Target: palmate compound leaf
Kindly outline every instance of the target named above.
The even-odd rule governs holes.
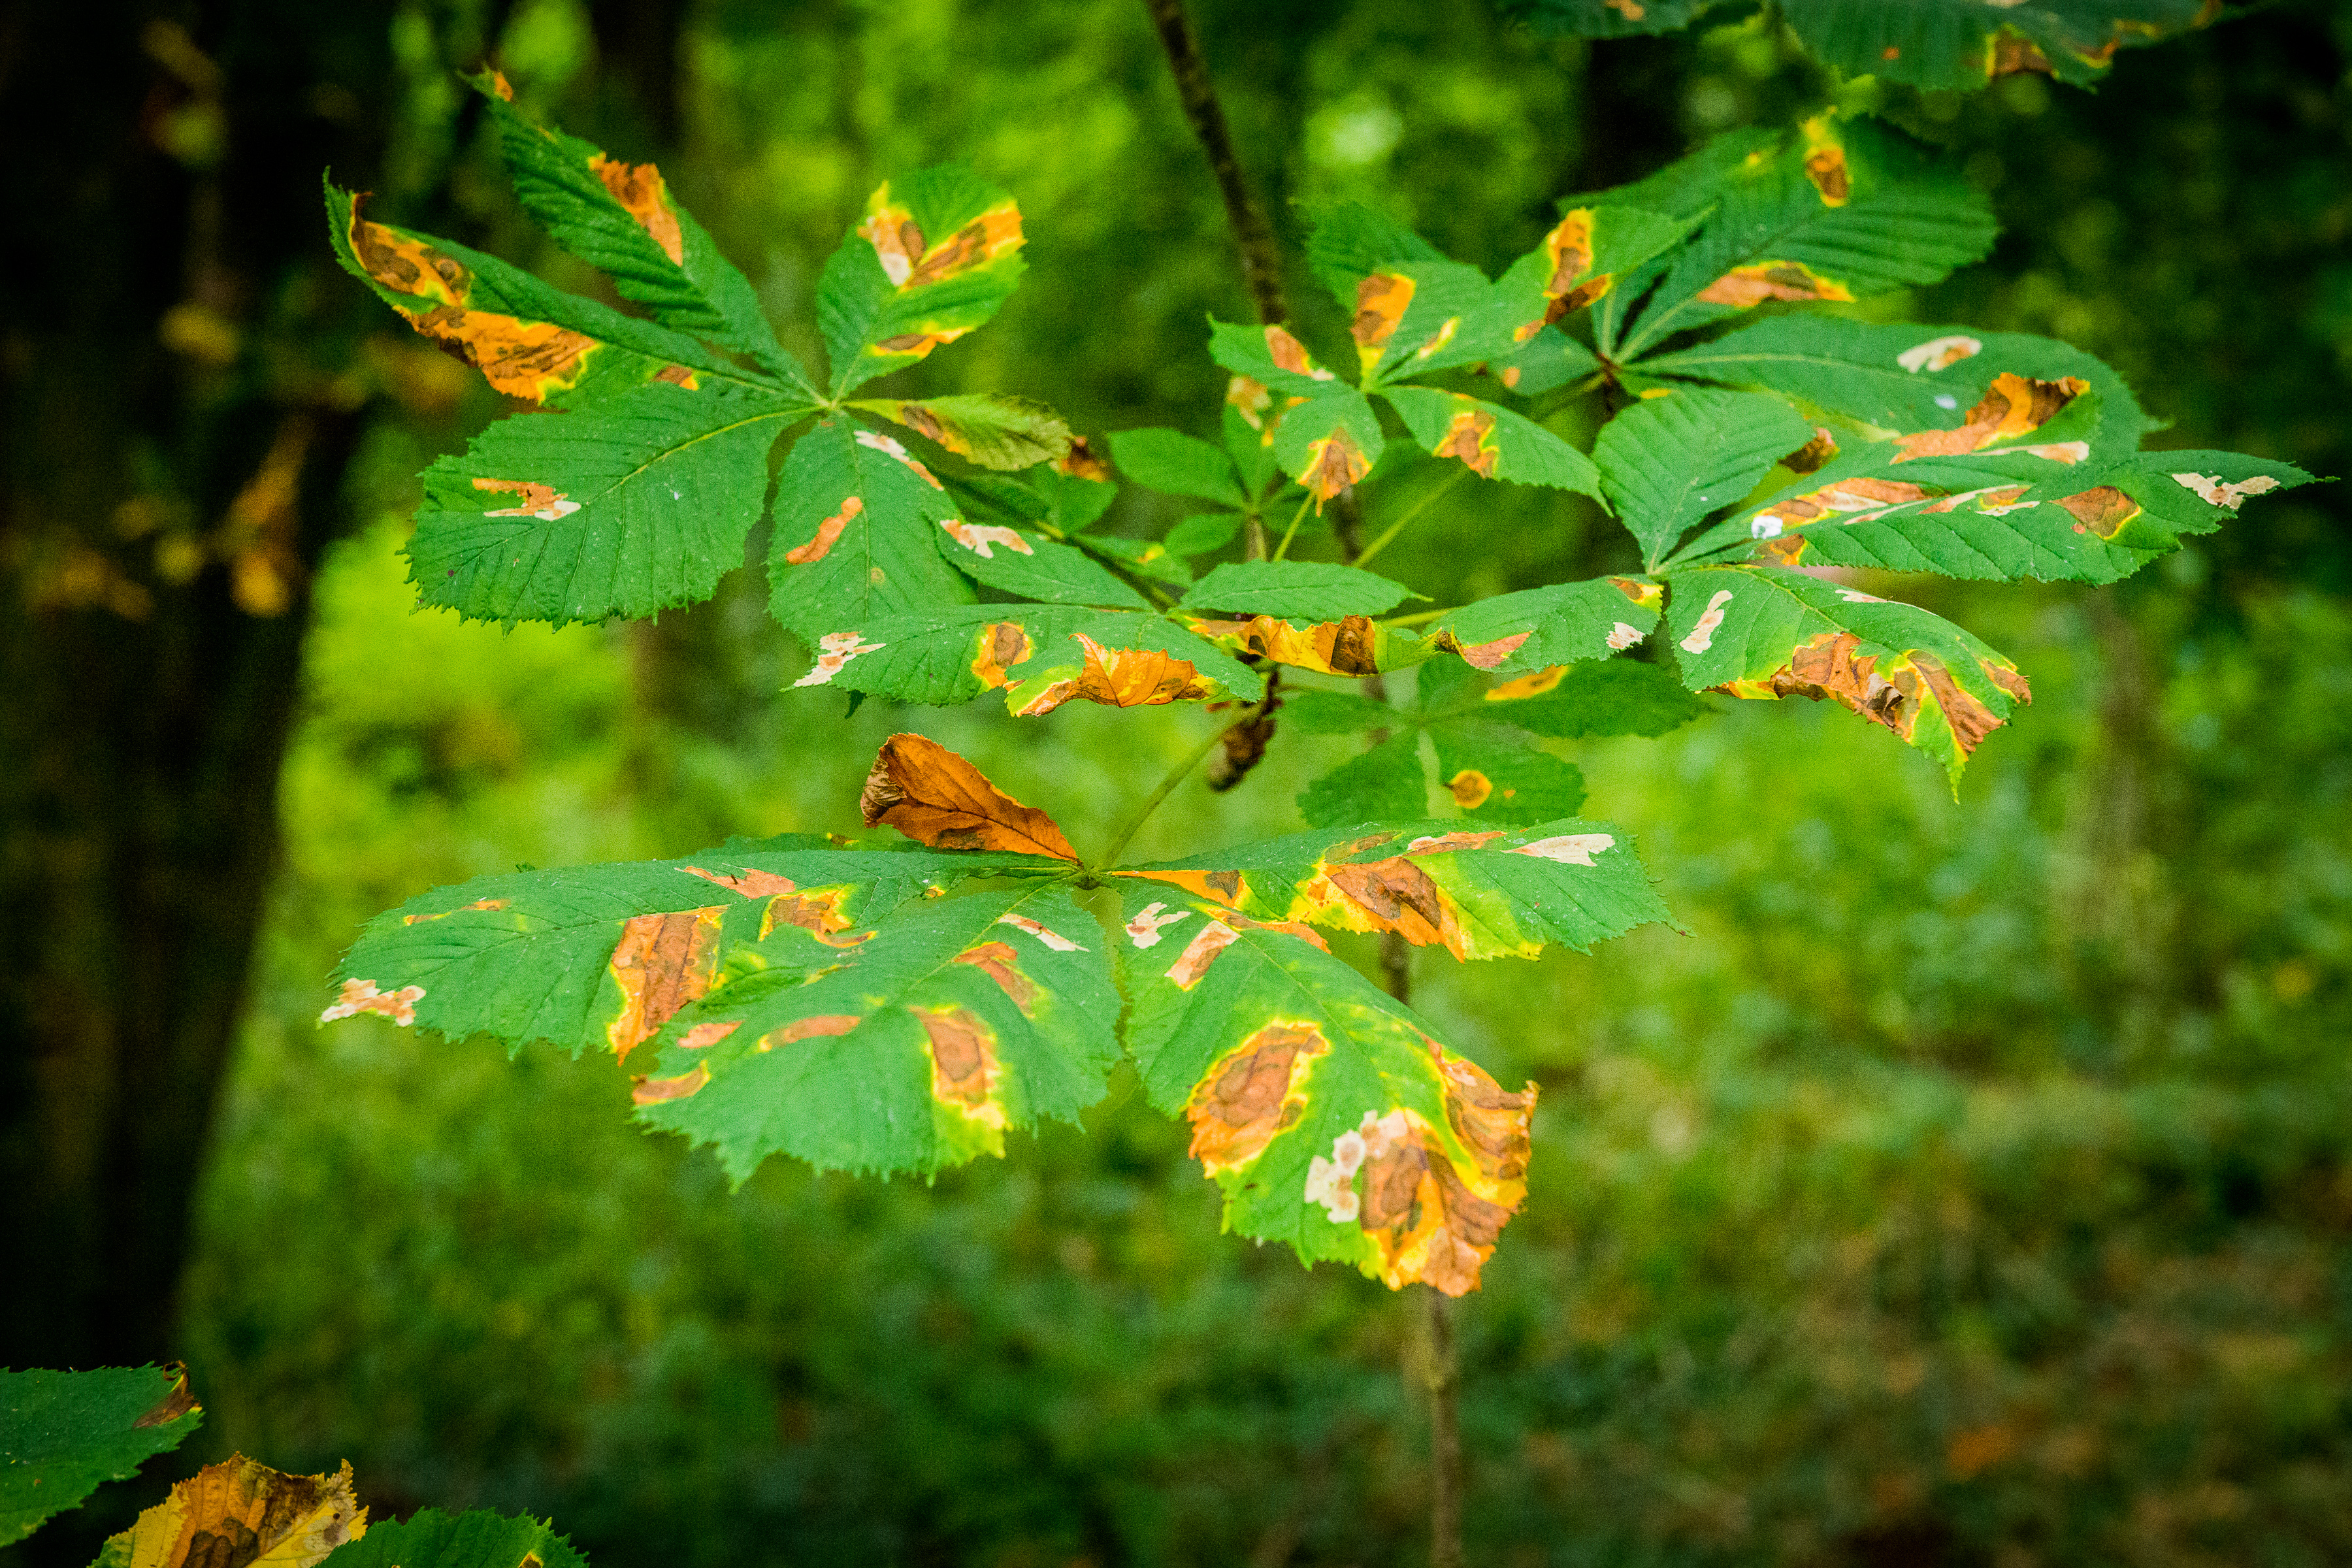
[[[362,1536],[338,1548],[331,1556],[332,1568],[585,1568],[587,1560],[548,1523],[525,1516],[506,1516],[481,1510],[453,1516],[427,1508],[401,1521],[378,1521]]]
[[[519,198],[530,216],[568,250],[606,273],[621,295],[644,306],[659,323],[751,355],[754,362],[814,402],[817,391],[805,370],[777,341],[748,279],[720,254],[709,234],[672,197],[656,166],[617,161],[585,141],[537,122],[514,107],[504,78],[489,71],[470,79],[488,103]]]
[[[1957,791],[1959,773],[1977,744],[2032,695],[2013,663],[1964,630],[1928,612],[1797,572],[1770,567],[1696,567],[1674,574],[1668,620],[1686,686],[1756,700],[1797,696],[1830,700],[1888,729],[1945,766]]]
[[[1534,1087],[1507,1092],[1474,1064],[1444,1049],[1416,1017],[1327,951],[1312,926],[1398,931],[1415,943],[1444,945],[1458,958],[1532,954],[1554,940],[1580,947],[1666,916],[1629,845],[1603,826],[1569,820],[1513,832],[1454,832],[1443,823],[1307,834],[1192,860],[1125,870],[1120,965],[1130,1006],[1126,1034],[1152,1103],[1189,1120],[1193,1154],[1225,1193],[1228,1228],[1290,1244],[1303,1258],[1348,1260],[1395,1288],[1418,1280],[1456,1296],[1470,1289],[1524,1194]]]
[[[644,1120],[713,1144],[738,1180],[776,1151],[852,1169],[928,1171],[1001,1149],[1004,1129],[1076,1112],[1100,1098],[1120,1048],[1121,1012],[1099,929],[1072,899],[1097,883],[1053,824],[933,742],[902,734],[884,745],[860,805],[865,817],[910,833],[922,847],[888,850],[804,837],[730,845],[687,861],[490,878],[436,892],[373,922],[344,963],[342,992],[325,1021],[368,1012],[446,1033],[609,1048],[647,1068],[632,1093]],[[1665,914],[1629,844],[1608,826],[1568,819],[1513,831],[1358,826],[1116,872],[1129,899],[1120,963],[1129,985],[1124,1035],[1160,1104],[1184,1110],[1236,1229],[1291,1240],[1307,1258],[1344,1258],[1396,1286],[1421,1279],[1455,1295],[1470,1289],[1523,1191],[1531,1094],[1508,1094],[1327,952],[1311,926],[1395,932],[1464,958],[1536,955],[1549,942],[1582,947]],[[1288,1100],[1312,1104],[1309,1148]],[[1155,959],[1138,957],[1191,920]]]
[[[1816,116],[1776,150],[1727,162],[1703,152],[1694,154],[1715,204],[1690,239],[1612,292],[1611,300],[1595,316],[1595,329],[1602,353],[1629,365],[1669,337],[1773,301],[1857,301],[1901,286],[1929,283],[1987,254],[1997,229],[1985,200],[1948,167],[1895,132],[1831,111]],[[1657,188],[1680,195],[1685,182],[1669,176]],[[1752,147],[1752,139],[1735,132],[1739,147]]]
[[[0,1546],[22,1540],[49,1516],[77,1507],[104,1482],[129,1478],[149,1458],[175,1447],[202,1424],[202,1411],[191,1395],[184,1367],[175,1365],[70,1371],[44,1370],[0,1371]]]
[[[884,182],[870,196],[864,218],[824,264],[816,291],[819,325],[831,363],[832,391],[838,397],[876,377],[915,363],[987,321],[1015,289],[1024,266],[1018,252],[1024,242],[1020,212],[1012,198],[960,164],[950,163]]]
[[[566,622],[643,615],[707,598],[723,574],[741,563],[746,533],[761,515],[767,489],[766,454],[781,432],[806,411],[774,394],[728,387],[691,389],[656,380],[562,415],[520,415],[494,423],[472,440],[466,454],[439,459],[424,475],[425,496],[406,552],[421,601],[486,620]]]
[[[366,1510],[356,1502],[348,1461],[333,1475],[296,1476],[279,1472],[236,1455],[174,1485],[165,1500],[142,1512],[131,1528],[109,1539],[94,1568],[215,1568],[224,1563],[268,1564],[269,1568],[313,1568],[345,1543],[363,1537],[367,1531]]]
[[[2119,46],[2152,42],[2205,24],[2221,9],[2210,0],[1781,0],[1777,13],[1817,58],[1848,74],[1877,76],[1930,89],[1962,90],[1981,87],[1993,77],[2022,71],[2044,72],[2081,85],[2103,77]],[[1727,0],[1505,0],[1504,10],[1547,32],[1604,37],[1678,30],[1719,12],[1726,20],[1737,16]]]
[[[783,395],[787,390],[740,368],[694,338],[547,285],[519,268],[459,245],[363,217],[361,197],[328,183],[324,184],[331,240],[341,262],[421,332],[477,366],[495,391],[556,408],[577,408],[658,379],[689,388],[730,384],[769,395]]]

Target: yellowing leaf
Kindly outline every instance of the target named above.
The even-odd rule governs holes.
[[[1076,863],[1078,858],[1059,827],[1042,811],[1022,805],[996,789],[975,766],[948,749],[916,733],[892,735],[881,748],[861,794],[860,811],[867,825],[886,824],[934,848],[997,850],[1048,856]]]
[[[99,1563],[101,1568],[312,1568],[343,1542],[362,1537],[366,1530],[366,1510],[356,1503],[349,1463],[333,1475],[292,1476],[235,1456],[176,1485],[165,1500],[143,1511],[130,1529],[110,1539]]]

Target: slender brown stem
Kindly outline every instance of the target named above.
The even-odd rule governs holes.
[[[1461,1568],[1464,1559],[1461,1525],[1464,1468],[1457,1415],[1458,1365],[1454,1347],[1449,1300],[1433,1286],[1420,1289],[1424,1300],[1427,1338],[1425,1373],[1431,1410],[1432,1568]]]
[[[1234,148],[1227,123],[1181,0],[1145,0],[1168,57],[1185,113],[1212,165],[1238,247],[1244,279],[1262,324],[1275,324],[1289,319],[1281,282],[1279,254],[1266,214],[1255,197]]]

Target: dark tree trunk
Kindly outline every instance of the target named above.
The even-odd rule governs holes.
[[[311,572],[345,521],[343,475],[362,424],[364,395],[333,375],[372,300],[332,269],[320,219],[319,170],[365,179],[390,112],[386,18],[378,8],[251,0],[206,5],[14,0],[0,8],[0,144],[11,150],[0,309],[0,1364],[93,1365],[170,1357],[175,1287],[188,1247],[193,1191],[243,1001],[276,845],[277,778],[294,710]]]

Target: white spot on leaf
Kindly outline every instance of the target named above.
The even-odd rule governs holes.
[[[1713,636],[1724,621],[1727,606],[1733,597],[1732,590],[1725,589],[1713,594],[1706,608],[1689,633],[1679,644],[1687,653],[1703,653],[1710,649]]]
[[[1751,521],[1751,539],[1762,540],[1779,537],[1783,531],[1782,519],[1770,513],[1759,513]]]
[[[1961,333],[1935,338],[1897,354],[1897,363],[1906,371],[1914,374],[1939,371],[1980,353],[1983,346],[1979,340]]]
[[[814,667],[808,674],[793,683],[796,688],[827,684],[852,659],[861,655],[879,650],[887,645],[864,642],[858,633],[853,631],[824,635],[820,639],[818,658]]]
[[[1162,914],[1169,907],[1163,902],[1155,901],[1143,909],[1127,924],[1126,929],[1134,946],[1139,949],[1151,947],[1160,941],[1161,929],[1190,918],[1191,911],[1181,910]]]
[[[1615,622],[1606,639],[1607,645],[1612,650],[1620,651],[1632,647],[1640,642],[1645,635],[1642,629],[1628,623]]]
[[[942,521],[941,527],[959,543],[984,559],[993,559],[992,549],[999,544],[1023,555],[1034,555],[1034,549],[1020,533],[1009,527],[988,525],[975,525],[954,520]]]
[[[1957,409],[1958,405],[1958,399],[1951,394],[1939,394],[1935,396],[1933,400],[1937,406],[1947,410]]]
[[[1555,837],[1517,847],[1508,852],[1535,857],[1564,864],[1575,864],[1589,867],[1594,866],[1593,856],[1613,847],[1613,837],[1607,834],[1585,834]]]
[[[366,980],[347,980],[341,983],[339,1000],[320,1013],[320,1022],[323,1024],[371,1012],[388,1017],[398,1026],[409,1026],[415,1023],[415,1004],[426,994],[423,987],[411,984],[389,993],[381,992],[374,982]]]
[[[2235,483],[2225,483],[2217,476],[2209,476],[2189,472],[2180,472],[2170,475],[2177,482],[2189,489],[2209,504],[2223,507],[2234,512],[2246,498],[2279,488],[2279,481],[2271,476],[2257,475]]]
[[[1053,951],[1065,952],[1089,951],[1081,945],[1059,935],[1033,919],[1014,913],[1008,912],[999,917],[998,923],[1012,926],[1034,937]]]

